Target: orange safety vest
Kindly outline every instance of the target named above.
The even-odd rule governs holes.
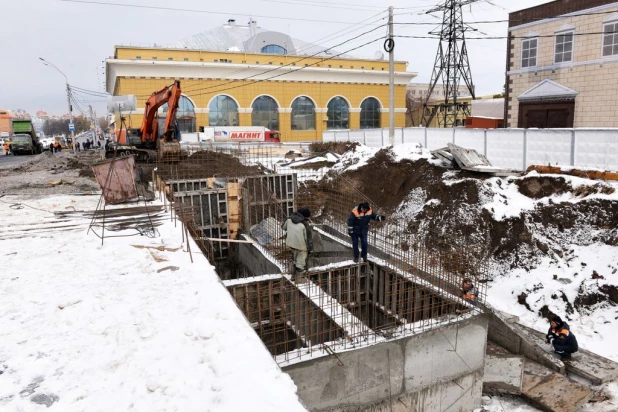
[[[358,210],[358,208],[354,208],[352,212],[357,218],[359,217],[363,217],[369,215],[373,214],[372,209],[370,209],[363,214],[361,214]]]
[[[562,330],[557,331],[554,329],[552,329],[552,332],[558,335],[562,334],[563,335],[566,337],[570,336],[569,335],[569,330],[565,328],[561,329]]]

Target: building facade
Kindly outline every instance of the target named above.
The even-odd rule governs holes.
[[[329,129],[352,129],[388,127],[389,110],[395,111],[395,127],[405,126],[406,100],[406,86],[417,74],[406,71],[407,62],[395,62],[395,108],[388,107],[388,61],[357,59],[341,53],[292,38],[287,35],[262,29],[252,21],[248,26],[240,26],[230,19],[227,24],[179,42],[172,47],[132,47],[116,46],[113,58],[106,60],[106,86],[109,93],[115,95],[137,95],[137,110],[126,114],[133,126],[141,124],[144,104],[149,95],[176,80],[180,80],[183,95],[177,117],[182,132],[196,132],[205,126],[261,126],[280,131],[282,141],[306,141],[321,140],[322,132]]]
[[[615,99],[618,92],[618,2],[605,0],[559,0],[509,14],[509,27],[507,61],[505,118],[506,127],[537,128],[603,127],[618,127],[618,104]]]

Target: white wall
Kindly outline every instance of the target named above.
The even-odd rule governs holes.
[[[454,143],[463,147],[476,150],[485,155],[494,166],[523,170],[531,165],[550,165],[596,168],[607,170],[618,170],[618,128],[602,129],[476,129],[456,128],[450,129],[428,128],[395,128],[395,145],[406,143],[418,143],[431,150],[447,147],[447,143]],[[372,147],[389,145],[388,129],[369,129],[365,130],[327,131],[323,133],[323,141],[356,141]]]

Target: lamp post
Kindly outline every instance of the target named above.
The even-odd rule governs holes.
[[[72,111],[72,107],[70,101],[70,88],[67,76],[57,67],[52,63],[46,60],[41,57],[38,58],[43,62],[43,64],[54,69],[64,76],[65,80],[67,97],[67,101],[69,112],[69,116],[70,124],[74,123],[73,122]],[[76,144],[74,136],[74,130],[70,130],[71,134],[73,149],[75,153]]]

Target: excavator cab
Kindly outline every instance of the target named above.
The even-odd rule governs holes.
[[[153,93],[146,101],[142,123],[140,128],[128,128],[117,130],[117,148],[127,153],[133,153],[138,160],[152,161],[155,157],[160,161],[175,161],[180,160],[181,154],[176,116],[181,95],[180,81],[176,80],[171,84]],[[159,108],[167,103],[168,109],[163,124],[159,126],[158,112]],[[112,156],[114,151],[109,151],[106,156]]]

